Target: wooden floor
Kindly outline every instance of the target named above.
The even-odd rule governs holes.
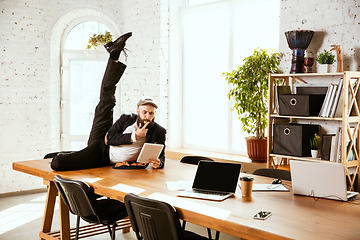
[[[259,168],[266,168],[267,166],[266,162],[254,162],[247,157],[248,156],[243,156],[231,154],[218,153],[214,152],[204,151],[191,149],[181,148],[177,148],[175,149],[167,149],[166,152],[166,158],[180,161],[182,157],[190,155],[202,156],[211,158],[215,160],[215,161],[226,162],[239,162],[243,165],[242,166],[241,172],[249,173],[253,173],[253,171]]]

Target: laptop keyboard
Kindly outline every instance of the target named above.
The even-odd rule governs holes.
[[[216,191],[209,190],[193,189],[193,192],[196,193],[206,194],[213,195],[223,196],[228,194],[229,193]]]

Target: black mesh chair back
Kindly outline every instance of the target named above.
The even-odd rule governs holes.
[[[258,169],[253,172],[254,175],[264,176],[267,177],[276,178],[278,179],[291,181],[291,172],[286,170],[281,169],[263,168],[262,169]]]
[[[54,182],[62,198],[69,209],[70,212],[81,217],[85,220],[91,222],[97,222],[101,221],[98,219],[94,208],[97,206],[96,200],[94,197],[94,193],[91,187],[85,183],[81,181],[66,179],[58,175],[54,176]]]
[[[124,201],[128,212],[132,227],[136,235],[138,240],[170,240],[196,239],[203,240],[208,238],[206,238],[191,232],[183,231],[180,225],[178,214],[172,206],[167,203],[142,197],[136,195],[131,193],[125,195]]]
[[[191,164],[198,165],[198,164],[200,160],[211,161],[215,161],[212,159],[207,157],[199,156],[184,156],[180,161],[180,162],[185,163]]]
[[[57,174],[54,178],[54,182],[62,199],[69,209],[70,212],[78,216],[77,223],[76,236],[76,240],[78,237],[79,227],[79,223],[80,217],[85,221],[91,223],[99,223],[108,226],[109,232],[113,240],[115,236],[116,221],[124,218],[128,216],[124,203],[111,199],[97,199],[98,195],[95,194],[93,188],[84,182],[76,180],[72,180],[63,178]],[[110,225],[114,228],[111,231]]]

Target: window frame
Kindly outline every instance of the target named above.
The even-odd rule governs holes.
[[[107,61],[109,56],[107,52],[104,48],[100,47],[96,50],[92,49],[85,51],[86,45],[83,50],[66,50],[65,45],[67,37],[73,28],[79,24],[90,21],[104,24],[113,34],[113,39],[117,38],[118,33],[117,29],[113,25],[113,24],[103,19],[96,17],[82,17],[71,22],[65,29],[62,35],[60,51],[60,120],[60,144],[61,150],[79,150],[77,149],[71,149],[71,141],[87,141],[90,132],[86,135],[71,135],[70,132],[70,90],[69,86],[70,80],[70,72],[69,65],[71,60],[96,61]],[[119,118],[120,106],[116,105],[114,109],[114,119]],[[119,86],[116,91],[116,97],[119,102],[120,100],[120,96],[121,87]]]

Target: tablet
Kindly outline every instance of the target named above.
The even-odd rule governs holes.
[[[141,162],[148,163],[149,159],[153,158],[158,159],[159,156],[161,152],[164,147],[164,145],[160,144],[144,143],[144,144],[139,155],[137,162]]]

